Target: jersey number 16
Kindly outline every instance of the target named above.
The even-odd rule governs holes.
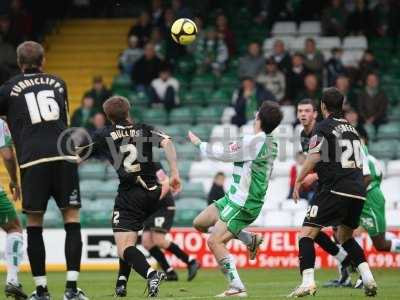
[[[32,124],[36,124],[42,122],[42,120],[47,121],[51,121],[58,120],[59,118],[60,109],[58,104],[55,100],[54,90],[42,90],[36,94],[32,92],[25,94],[25,98],[30,116]]]

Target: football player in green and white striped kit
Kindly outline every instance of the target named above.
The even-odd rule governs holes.
[[[2,187],[0,185],[0,226],[7,234],[6,240],[5,259],[7,267],[7,271],[6,284],[4,292],[6,297],[13,297],[16,299],[26,299],[27,295],[23,291],[18,279],[19,265],[23,258],[23,242],[22,229],[13,204],[11,203]],[[13,194],[13,199],[16,200],[20,197],[20,191],[17,176],[17,167],[13,150],[11,135],[5,122],[0,118],[0,155],[3,159],[6,168],[10,177],[10,188]]]
[[[243,230],[255,221],[262,209],[274,161],[277,156],[277,142],[271,133],[280,123],[282,119],[282,113],[277,103],[269,101],[264,101],[256,115],[254,128],[255,134],[243,138],[224,147],[220,145],[202,142],[197,136],[189,131],[189,138],[193,144],[200,148],[201,156],[216,160],[234,163],[231,187],[225,196],[209,206],[195,218],[193,225],[198,231],[211,233],[208,239],[208,246],[215,256],[220,267],[229,282],[229,288],[217,297],[237,296],[242,297],[248,296],[246,290],[237,272],[234,260],[226,248],[226,243],[232,239],[238,238],[245,243],[250,251],[250,258],[254,258],[258,247],[262,241],[260,237]]]

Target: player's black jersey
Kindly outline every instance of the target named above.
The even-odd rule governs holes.
[[[310,130],[312,131],[308,134],[306,133],[304,129],[301,131],[300,138],[301,139],[300,141],[302,149],[302,150],[304,153],[308,153],[309,147],[309,143],[314,131],[315,130]]]
[[[157,169],[153,160],[152,146],[158,146],[159,148],[160,143],[165,136],[155,131],[153,127],[143,124],[127,124],[109,125],[95,132],[92,138],[91,149],[89,150],[91,155],[105,157],[114,167],[118,174],[120,181],[120,189],[128,189],[136,185],[140,185],[146,188],[151,189],[158,185],[156,173]]]
[[[174,207],[175,205],[174,197],[173,196],[171,192],[169,191],[160,201],[160,207]],[[164,170],[162,164],[158,162],[155,162],[156,175],[159,181],[160,181],[164,180],[167,175]]]
[[[319,190],[326,190],[343,196],[347,196],[364,199],[366,192],[365,187],[363,182],[362,167],[363,160],[361,150],[361,142],[358,134],[355,128],[348,123],[347,120],[335,116],[332,116],[320,122],[316,127],[313,135],[310,140],[309,149],[309,153],[320,153],[322,159],[316,164],[316,169],[319,179]]]
[[[5,115],[9,126],[16,149],[18,160],[21,168],[27,167],[34,164],[55,160],[66,159],[73,159],[72,153],[68,152],[66,145],[62,141],[57,148],[58,140],[62,132],[66,130],[68,126],[68,101],[66,84],[63,80],[53,75],[42,73],[38,70],[33,70],[24,74],[17,75],[2,85],[0,89],[0,115]]]

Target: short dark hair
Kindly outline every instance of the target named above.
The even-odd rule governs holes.
[[[271,101],[266,100],[268,101],[264,101],[258,111],[257,118],[257,119],[261,121],[261,127],[264,132],[268,134],[272,132],[280,123],[283,117],[283,116],[282,112],[278,103]]]
[[[314,101],[315,100],[313,100],[309,98],[305,98],[298,102],[297,107],[301,105],[310,105],[312,106],[314,111],[318,110],[317,109],[316,105]]]
[[[336,88],[334,87],[331,87],[324,89],[322,96],[321,102],[325,104],[327,110],[332,113],[339,113],[343,112],[343,106],[344,98],[343,94]]]
[[[219,176],[221,176],[225,177],[225,173],[221,171],[220,171],[216,173],[214,177],[215,178]]]
[[[118,96],[113,96],[105,101],[103,104],[103,109],[108,119],[114,123],[122,122],[127,120],[129,116],[130,104],[126,97]]]
[[[37,68],[42,66],[44,57],[44,49],[41,44],[38,43],[33,41],[27,41],[22,43],[18,46],[16,51],[17,55],[17,60],[20,67],[25,66],[23,67],[32,68]]]

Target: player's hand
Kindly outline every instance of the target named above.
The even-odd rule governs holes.
[[[180,192],[182,188],[182,185],[181,180],[179,174],[171,174],[170,179],[170,185],[172,193],[175,194]]]
[[[20,199],[20,188],[18,184],[19,183],[11,182],[9,183],[9,187],[13,197],[13,200],[16,201],[19,199]]]
[[[296,204],[300,198],[300,192],[301,186],[301,182],[296,181],[294,186],[293,193],[292,197],[295,202]]]
[[[306,189],[307,189],[314,183],[318,180],[318,177],[317,173],[310,173],[312,174],[308,174],[304,179],[302,183],[303,187]]]
[[[190,130],[188,133],[188,137],[190,141],[193,145],[197,146],[201,143],[201,139],[192,132]]]

